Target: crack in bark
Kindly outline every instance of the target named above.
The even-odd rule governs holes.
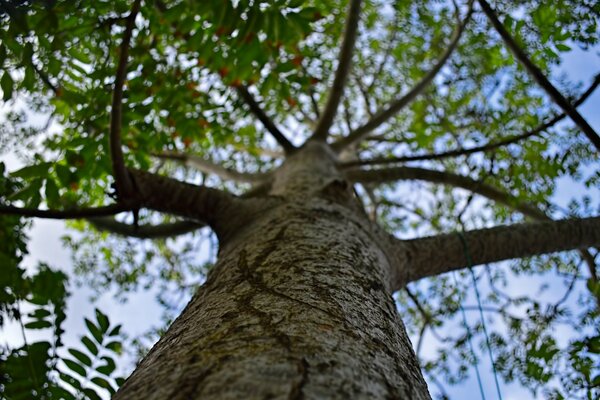
[[[240,250],[240,259],[238,263],[242,275],[247,282],[261,292],[270,294],[277,297],[285,299],[291,302],[296,303],[313,310],[316,309],[336,320],[346,323],[346,319],[320,307],[280,292],[272,288],[265,284],[260,273],[255,270],[251,272],[246,259],[246,254],[245,250]],[[276,248],[276,246],[270,247],[260,253],[255,262],[257,265],[261,265]],[[282,239],[282,235],[288,227],[284,227],[273,240],[275,243]]]
[[[297,368],[301,378],[298,382],[294,384],[288,398],[290,400],[303,400],[305,397],[303,391],[303,387],[308,381],[308,373],[309,365],[306,358],[302,357],[297,363]]]

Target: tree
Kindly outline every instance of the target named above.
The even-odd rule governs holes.
[[[220,255],[191,301],[118,391],[114,398],[429,398],[429,393],[401,317],[422,323],[422,331],[440,324],[437,309],[454,314],[463,308],[444,278],[431,284],[437,300],[411,290],[409,284],[433,276],[503,260],[577,249],[586,266],[582,272],[562,256],[548,259],[538,272],[555,266],[575,281],[586,275],[588,291],[581,320],[592,326],[599,316],[590,299],[600,299],[594,247],[600,245],[600,220],[591,210],[573,205],[583,217],[553,220],[558,214],[549,199],[560,177],[588,175],[586,185],[597,186],[600,137],[576,109],[600,84],[598,76],[585,91],[565,81],[555,87],[548,76],[571,45],[588,49],[597,42],[598,4],[582,1],[504,3],[479,0],[461,4],[441,2],[277,1],[135,2],[2,2],[2,89],[5,102],[24,99],[31,111],[51,117],[41,130],[25,120],[26,113],[9,112],[2,136],[5,149],[27,144],[36,152],[29,165],[2,178],[4,189],[0,211],[11,226],[22,227],[22,220],[13,216],[86,220],[93,242],[108,239],[93,230],[147,239],[171,237],[209,227],[217,235]],[[546,313],[530,308],[532,329],[525,330],[522,318],[508,315],[513,331],[528,333],[522,367],[512,368],[502,352],[495,361],[502,375],[540,384],[553,376],[544,364],[557,360],[558,346],[546,330],[565,312],[560,303]],[[571,355],[573,377],[552,395],[593,395],[599,390],[592,366],[599,340],[597,335],[582,337],[561,353]],[[75,379],[61,376],[71,391],[37,385],[29,394],[44,398],[46,389],[65,397],[79,392],[92,397]],[[89,330],[100,345],[110,335],[108,318],[99,312]],[[407,308],[399,316],[392,294],[403,290],[421,316],[416,321]],[[408,181],[427,182],[428,198],[417,199],[397,188]],[[15,243],[6,253],[23,253],[20,229],[11,231]],[[3,304],[30,298],[11,287]],[[66,366],[77,373],[79,363],[90,364],[84,353],[71,352],[78,361]],[[464,350],[472,334],[469,330],[452,343]],[[500,336],[493,337],[496,350],[510,349]],[[127,275],[125,264],[117,262],[110,273]],[[471,207],[480,197],[495,203],[485,207]],[[393,236],[413,226],[411,240]],[[46,131],[52,120],[60,123],[60,131]],[[423,365],[435,380],[436,365]],[[111,388],[107,380],[95,380],[98,387]],[[556,126],[561,120],[571,120],[576,126]],[[133,215],[133,221],[114,216]]]

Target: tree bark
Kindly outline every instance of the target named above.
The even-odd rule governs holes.
[[[278,205],[263,212],[221,246],[218,262],[203,285],[179,317],[141,363],[114,398],[119,399],[382,399],[430,399],[415,355],[391,296],[388,257],[380,244],[385,242],[381,233],[357,207],[350,188],[340,181],[320,155],[304,155],[297,164],[292,156],[281,170],[272,193],[277,193]],[[313,194],[308,197],[292,195],[297,190]],[[307,166],[322,173],[310,175]],[[331,170],[331,179],[322,179]]]
[[[458,269],[511,259],[528,257],[566,250],[583,249],[600,245],[600,217],[538,222],[495,227],[470,231],[462,233],[457,232],[403,241],[397,240],[396,264],[397,270],[392,290],[399,290],[408,283],[427,277],[438,275]],[[438,255],[443,253],[444,257]]]

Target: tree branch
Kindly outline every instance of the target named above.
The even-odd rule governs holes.
[[[0,214],[11,215],[17,215],[27,217],[33,217],[49,219],[78,219],[96,217],[101,217],[114,215],[123,212],[132,210],[132,206],[119,204],[112,205],[90,208],[82,208],[67,210],[47,210],[24,208],[7,205],[0,205]]]
[[[371,82],[365,90],[366,93],[370,93],[377,83],[379,79],[383,73],[386,65],[388,61],[391,57],[400,29],[393,29],[390,35],[386,41],[388,45],[385,51],[381,62],[373,75]],[[400,17],[401,13],[395,8],[394,24],[399,25],[400,21]]]
[[[443,152],[393,158],[376,158],[368,160],[356,160],[339,163],[342,167],[373,165],[382,165],[414,161],[433,160],[472,154],[480,152],[488,152],[538,135],[564,119],[568,114],[562,113],[555,116],[533,129],[517,135],[510,136],[501,140],[466,149],[457,149]],[[597,74],[589,88],[573,103],[574,108],[581,105],[595,90],[600,84],[600,74]]]
[[[352,181],[363,183],[380,183],[391,182],[399,180],[420,180],[458,187],[475,193],[510,207],[521,212],[526,215],[538,219],[547,219],[546,215],[534,206],[517,200],[511,195],[495,187],[462,175],[446,172],[414,167],[393,167],[391,168],[365,170],[357,169],[353,169],[346,171],[346,177]]]
[[[314,120],[317,121],[320,117],[320,112],[317,100],[315,96],[315,92],[313,86],[309,84],[308,90],[308,94],[313,112],[314,112],[315,116]],[[306,67],[307,66],[301,65],[302,70],[304,75],[306,76],[310,76]],[[308,118],[308,119],[312,121],[312,118]]]
[[[594,145],[599,152],[600,150],[600,137],[584,118],[552,84],[540,69],[533,63],[519,46],[497,17],[495,12],[486,0],[478,0],[483,11],[495,29],[502,38],[506,45],[516,58],[533,78],[546,92],[552,99],[577,125]]]
[[[187,166],[208,174],[214,174],[225,180],[230,180],[238,182],[243,182],[254,183],[263,181],[268,179],[270,175],[266,173],[244,173],[229,169],[213,163],[198,156],[175,152],[164,152],[160,153],[154,154],[155,157],[162,159],[178,161],[186,165]]]
[[[511,225],[470,231],[463,233],[451,233],[400,242],[398,255],[402,259],[398,261],[405,265],[406,270],[394,286],[396,291],[407,283],[423,278],[475,265],[575,249],[582,249],[600,245],[600,216],[582,219],[572,219]]]
[[[60,94],[59,88],[52,83],[47,75],[33,63],[32,59],[30,64],[35,72],[36,72],[44,84],[56,95]]]
[[[140,206],[153,210],[167,213],[190,219],[195,221],[204,222],[212,226],[217,222],[218,216],[224,212],[235,203],[235,197],[223,191],[203,186],[198,186],[171,178],[139,170],[129,169],[128,171],[134,182],[138,202]]]
[[[398,167],[394,168],[367,170],[351,170],[347,171],[346,175],[350,180],[363,183],[381,183],[399,180],[420,180],[452,186],[461,188],[477,194],[504,205],[520,212],[524,215],[537,221],[552,221],[552,219],[541,210],[535,206],[519,200],[510,194],[495,187],[465,176],[451,173],[420,168],[408,167]],[[598,280],[596,269],[595,259],[587,249],[580,249],[579,252],[581,256],[586,263],[591,277],[594,281]]]
[[[362,139],[369,133],[394,116],[415,99],[434,79],[455,50],[467,24],[470,19],[472,12],[472,6],[473,2],[471,0],[467,14],[461,23],[459,23],[453,33],[449,46],[429,72],[407,93],[394,101],[386,108],[377,112],[368,122],[355,130],[345,137],[332,144],[332,148],[339,152],[349,145]]]
[[[200,224],[192,221],[181,221],[157,225],[145,225],[137,226],[133,224],[128,224],[117,221],[113,218],[109,217],[102,217],[98,218],[89,218],[88,220],[94,227],[100,231],[106,231],[118,235],[143,239],[154,239],[172,237],[195,231],[205,226],[204,224]]]
[[[133,187],[130,178],[127,174],[122,151],[121,137],[122,123],[122,109],[123,87],[126,79],[127,71],[127,62],[132,34],[135,24],[135,20],[140,8],[141,0],[135,0],[130,13],[127,18],[126,26],[123,35],[113,92],[110,127],[110,151],[117,195],[121,198],[127,198],[133,194]]]
[[[351,68],[352,60],[357,34],[360,17],[361,0],[351,0],[349,5],[343,41],[340,50],[338,65],[331,90],[324,109],[318,122],[311,139],[322,141],[326,141],[329,134],[329,130],[335,118],[339,104],[343,94],[346,81]]]
[[[245,86],[240,86],[236,88],[237,92],[248,106],[250,110],[261,122],[267,130],[284,150],[286,154],[292,154],[297,148],[290,142],[269,117],[265,113]]]

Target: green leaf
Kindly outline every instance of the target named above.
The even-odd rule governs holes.
[[[2,88],[3,94],[3,101],[7,101],[11,99],[12,98],[14,82],[10,74],[6,71],[5,71],[0,79],[0,87]]]
[[[45,187],[45,194],[47,203],[50,207],[58,205],[60,201],[60,197],[59,190],[57,186],[55,180],[50,177],[46,180]]]
[[[116,365],[113,359],[105,356],[101,358],[107,362],[103,365],[96,368],[96,371],[107,376],[111,376],[109,375],[116,369]]]
[[[83,391],[88,398],[92,400],[102,400],[101,396],[98,395],[95,391],[90,388],[84,388]]]
[[[101,345],[103,340],[103,334],[101,330],[91,321],[89,319],[85,318],[85,323],[88,329],[88,330],[92,335],[96,341],[97,343]]]
[[[87,378],[87,373],[84,367],[73,360],[64,358],[62,358],[62,360],[69,369],[74,372],[85,378],[86,376]]]
[[[45,318],[51,315],[51,312],[47,310],[42,308],[38,308],[29,314],[32,318],[41,319]]]
[[[67,351],[72,355],[79,361],[83,364],[89,367],[93,366],[92,365],[92,361],[87,355],[80,351],[76,349],[71,348]]]
[[[589,278],[586,283],[586,285],[589,291],[596,297],[600,298],[600,282],[596,281],[591,278]]]
[[[40,163],[24,167],[18,170],[11,173],[11,176],[26,179],[37,177],[41,177],[47,175],[49,167],[53,164],[49,162]]]
[[[108,333],[108,336],[115,336],[119,335],[122,325],[119,324]]]
[[[100,387],[105,389],[109,391],[113,395],[116,391],[112,386],[106,379],[99,377],[95,377],[91,379],[91,381]]]
[[[68,374],[63,372],[59,372],[59,376],[62,381],[68,384],[78,391],[82,390],[81,382],[80,384],[79,380],[72,376]]]
[[[39,320],[35,321],[24,324],[24,327],[28,329],[46,329],[52,327],[52,323],[49,322],[44,320]]]
[[[106,333],[110,325],[109,318],[98,309],[95,309],[95,312],[96,316],[99,326],[103,333]]]
[[[36,75],[34,69],[30,66],[26,66],[25,69],[24,75],[23,79],[21,83],[21,87],[27,90],[32,91],[33,91],[35,86],[36,80]]]
[[[118,354],[121,354],[122,350],[122,343],[117,341],[114,341],[109,343],[105,346],[108,350],[109,349]]]
[[[64,388],[60,386],[51,386],[49,389],[49,393],[51,394],[51,398],[54,398],[64,400],[76,400],[76,397],[70,392]]]
[[[96,355],[98,355],[98,348],[90,338],[86,336],[81,337],[81,341],[90,352],[91,353],[95,356]]]

